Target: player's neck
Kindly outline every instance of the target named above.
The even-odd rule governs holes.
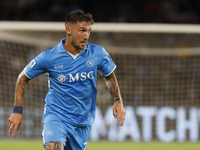
[[[78,54],[83,50],[81,49],[77,49],[69,42],[67,42],[67,39],[66,41],[63,45],[65,49],[65,51],[74,55]]]

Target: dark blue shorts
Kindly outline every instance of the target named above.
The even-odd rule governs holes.
[[[81,127],[74,126],[69,123],[66,122],[57,117],[55,114],[51,113],[44,115],[43,126],[43,139],[44,145],[49,142],[53,142],[54,141],[63,143],[65,146],[65,150],[86,150],[90,132],[91,128],[91,126],[87,126]]]

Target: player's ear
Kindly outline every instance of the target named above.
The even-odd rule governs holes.
[[[66,26],[66,32],[68,36],[71,36],[71,30],[70,26]]]

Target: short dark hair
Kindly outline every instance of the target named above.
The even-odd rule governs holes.
[[[73,11],[69,13],[66,14],[65,23],[66,24],[70,22],[73,23],[77,23],[78,21],[80,22],[84,21],[86,22],[90,22],[91,26],[92,25],[94,21],[93,18],[92,14],[88,13],[86,14],[81,10],[77,10]]]

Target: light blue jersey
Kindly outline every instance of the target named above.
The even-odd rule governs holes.
[[[76,57],[66,52],[63,45],[67,38],[63,38],[59,44],[52,49],[41,53],[34,59],[25,67],[25,72],[26,76],[32,79],[41,74],[46,73],[46,77],[48,84],[48,92],[45,99],[46,105],[51,109],[52,113],[54,113],[59,117],[76,126],[87,126],[93,124],[95,117],[95,110],[97,90],[96,86],[97,74],[98,70],[102,75],[107,76],[113,72],[116,66],[109,55],[104,48],[98,45],[87,43],[86,46],[78,56]]]

